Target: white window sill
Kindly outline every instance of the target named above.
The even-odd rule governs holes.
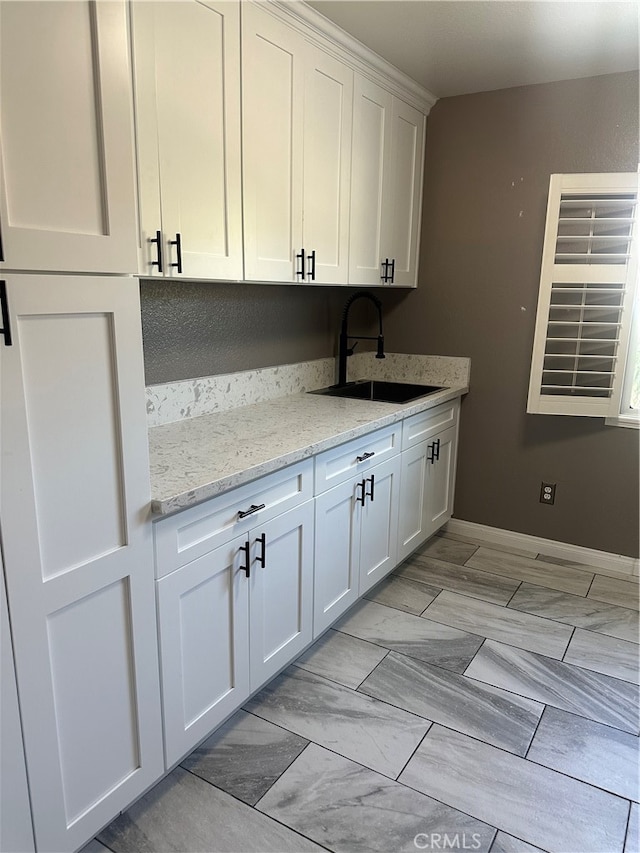
[[[605,425],[612,426],[640,429],[640,417],[637,415],[620,415],[616,417],[605,418]]]

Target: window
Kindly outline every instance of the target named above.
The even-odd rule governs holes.
[[[637,420],[638,380],[637,336],[639,323],[632,323],[637,274],[636,210],[638,194],[638,176],[634,173],[551,175],[527,412],[532,413],[619,418],[622,404],[626,419]],[[635,338],[631,347],[632,327]]]

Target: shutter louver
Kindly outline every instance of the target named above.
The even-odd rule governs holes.
[[[637,175],[632,174],[552,175],[551,179],[528,404],[527,411],[534,413],[603,416],[613,415],[619,396],[628,338],[635,271],[633,247],[637,199]]]

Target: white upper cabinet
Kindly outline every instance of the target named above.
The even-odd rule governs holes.
[[[357,76],[355,83],[353,159],[351,205],[349,283],[366,285],[383,284],[416,286],[422,190],[425,120],[424,115],[370,80]]]
[[[132,17],[140,208],[140,274],[147,276],[160,274],[171,277],[223,279],[237,280],[243,277],[242,244],[240,97],[240,55],[239,4],[227,2],[141,2],[133,5]]]
[[[245,278],[250,281],[302,281],[303,131],[304,41],[295,31],[252,3],[244,3],[242,9],[243,109],[243,175]]]
[[[128,40],[125,3],[114,0],[107,2],[36,0],[29,2],[0,2],[0,229],[4,253],[0,263],[5,269],[130,273],[136,271],[135,172],[134,168]]]

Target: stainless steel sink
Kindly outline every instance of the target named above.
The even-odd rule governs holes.
[[[310,392],[309,393],[355,399],[359,399],[403,404],[442,390],[447,386],[440,386],[370,380],[361,380],[343,385],[336,385]]]

